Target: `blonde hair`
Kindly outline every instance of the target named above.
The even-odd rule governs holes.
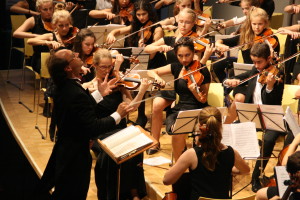
[[[247,18],[242,27],[240,37],[240,44],[243,44],[248,43],[254,40],[255,35],[252,29],[251,25],[251,21],[256,17],[260,17],[265,22],[266,26],[265,28],[268,28],[269,24],[269,19],[268,15],[265,10],[256,7],[252,7],[248,14]],[[251,48],[253,44],[251,43],[249,44],[247,44],[241,49],[245,50]]]
[[[38,8],[39,9],[41,5],[49,2],[53,4],[53,0],[37,0],[36,3],[36,8]]]
[[[241,4],[243,2],[249,4],[251,6],[259,7],[260,5],[259,1],[257,0],[241,0]]]
[[[206,107],[200,111],[199,118],[201,134],[199,137],[199,141],[201,144],[201,148],[203,149],[202,162],[205,167],[210,171],[214,171],[217,161],[217,157],[218,155],[221,151],[222,129],[222,116],[220,112],[217,108],[213,107]],[[204,130],[201,127],[205,127]]]
[[[185,0],[176,0],[173,11],[174,16],[176,16],[180,11],[179,6],[178,8],[179,4],[180,4]],[[192,4],[192,0],[187,0],[190,1]]]
[[[190,8],[184,8],[183,10],[179,12],[179,16],[180,15],[188,14],[191,15],[192,20],[195,24],[197,16],[195,12],[195,11]]]
[[[97,66],[98,65],[100,64],[102,59],[105,58],[107,58],[112,59],[111,52],[110,54],[109,50],[105,49],[99,49],[94,53],[93,58],[93,64]]]
[[[65,19],[69,20],[70,24],[72,24],[72,18],[69,12],[65,10],[56,10],[53,15],[52,20],[52,24],[56,24],[59,22],[57,21],[61,19]]]

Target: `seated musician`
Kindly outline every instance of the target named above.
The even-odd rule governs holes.
[[[198,37],[197,33],[192,29],[195,25],[197,16],[193,10],[189,8],[184,8],[178,15],[178,31],[173,38],[173,36],[166,36],[151,44],[146,46],[144,50],[147,53],[166,52],[167,63],[179,63],[178,59],[174,52],[174,45],[180,38],[185,37]],[[159,142],[161,129],[163,121],[163,110],[169,106],[175,101],[176,97],[176,93],[173,91],[161,91],[161,96],[154,99],[152,108],[154,117],[156,118],[152,118],[152,122],[151,133],[156,140]],[[160,149],[159,145],[149,149],[147,152],[150,155],[158,152]],[[195,55],[197,59],[201,57],[200,53],[196,51]]]
[[[166,185],[174,184],[186,170],[189,170],[191,186],[191,193],[190,197],[185,197],[184,199],[196,200],[200,197],[204,197],[222,199],[229,199],[229,193],[231,186],[231,182],[230,182],[232,174],[246,174],[250,172],[250,169],[248,165],[242,158],[239,153],[230,146],[227,146],[221,143],[222,135],[222,117],[220,111],[214,107],[205,107],[200,111],[199,118],[199,124],[200,134],[196,136],[197,146],[186,151],[181,155],[175,165],[171,167],[171,169],[167,171],[162,182]]]
[[[295,25],[284,27],[279,28],[278,31],[281,34],[287,35],[287,40],[286,38],[284,57],[287,58],[300,51],[298,46],[300,38],[300,26],[299,24],[295,24]],[[295,57],[285,63],[286,77],[286,83],[291,83],[291,84],[296,81],[299,83],[295,83],[299,85],[300,85],[300,60]],[[293,73],[293,76],[291,77],[290,73]]]
[[[120,181],[121,179],[120,192],[120,199],[132,199],[137,200],[143,198],[146,194],[146,188],[144,176],[144,171],[142,166],[143,158],[143,153],[138,155],[120,165],[121,173]],[[98,190],[98,199],[115,200],[116,196],[118,175],[118,167],[114,160],[110,158],[108,154],[95,143],[94,148],[98,147],[99,154],[95,168],[95,179]],[[98,103],[97,108],[99,118],[107,117],[113,113],[115,109],[123,102],[131,103],[138,102],[142,99],[150,83],[147,79],[143,79],[137,95],[133,100],[128,89],[124,86],[120,86],[114,89],[112,93],[104,97],[102,101]],[[114,68],[116,65],[120,66],[124,59],[122,55],[118,54],[114,65],[113,63],[111,53],[106,49],[99,49],[94,53],[93,60],[93,65],[95,68],[96,76],[90,85],[90,90],[97,89],[97,79],[104,81],[107,76],[116,76]],[[114,127],[111,131],[98,138],[103,139],[120,130],[126,128],[126,119],[122,119],[120,123]],[[131,106],[135,109],[139,106],[139,103]]]
[[[262,37],[273,34],[270,28],[268,28],[269,21],[267,13],[261,8],[252,7],[249,13],[246,21],[241,29],[241,34],[229,39],[218,40],[216,43],[216,48],[219,50],[224,52],[237,45],[241,45],[241,49],[242,55],[244,62],[249,64],[253,63],[250,56],[250,50],[254,43],[253,41]],[[230,60],[226,61],[225,60],[213,65],[214,71],[222,83],[226,76],[226,74],[223,69],[231,67],[228,64]],[[245,92],[246,90],[244,86],[239,86],[234,89],[233,93],[234,97],[234,101],[239,102],[245,102]],[[269,47],[272,51],[279,52],[280,46],[278,40],[276,36],[271,36],[262,41],[269,43]],[[236,117],[236,113],[229,110],[229,115],[226,119],[225,123],[232,123]]]
[[[148,75],[153,78],[160,83],[165,84],[164,80],[159,76],[167,74],[172,74],[175,79],[180,78],[174,82],[176,92],[179,96],[179,100],[178,104],[173,107],[169,115],[166,120],[166,129],[168,133],[172,132],[172,127],[174,124],[179,111],[186,110],[197,109],[202,108],[207,106],[207,96],[211,79],[210,74],[207,68],[205,67],[199,71],[199,69],[199,68],[204,66],[214,50],[213,46],[209,45],[206,49],[203,56],[200,61],[194,59],[194,47],[193,40],[187,37],[182,37],[175,43],[174,50],[176,55],[180,63],[173,63],[160,68],[148,71]],[[176,161],[184,150],[186,145],[184,133],[177,135],[173,135],[172,140],[173,154]],[[182,77],[184,74],[197,69],[198,69],[193,75],[195,79],[195,82],[185,80],[189,76]]]
[[[248,82],[245,93],[245,103],[263,104],[272,105],[281,105],[282,98],[284,85],[282,80],[278,80],[274,79],[280,74],[273,74],[271,71],[268,75],[262,74],[261,75],[251,79]],[[250,54],[252,60],[254,64],[253,68],[249,71],[241,74],[237,76],[227,79],[223,82],[225,86],[234,87],[240,84],[241,81],[252,76],[252,75],[256,75],[264,70],[270,70],[275,68],[270,65],[271,58],[271,54],[269,46],[265,43],[255,43],[251,49]],[[271,155],[277,139],[280,135],[284,135],[286,133],[275,131],[267,130],[265,134],[263,139],[264,145],[263,153],[260,157],[267,158],[271,156]],[[262,187],[259,180],[260,172],[261,160],[257,160],[252,176],[252,190],[255,192]],[[231,104],[231,110],[236,113],[235,103]],[[267,163],[268,159],[264,159],[263,164],[263,171]],[[284,143],[288,143],[287,139]]]
[[[108,20],[110,20],[115,24],[129,25],[132,20],[133,13],[133,2],[130,0],[116,0],[111,2],[113,2],[113,4],[112,8],[107,8],[100,10],[92,10],[89,12],[89,16],[93,18],[100,19],[104,18]]]

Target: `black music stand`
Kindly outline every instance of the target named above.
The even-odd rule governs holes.
[[[262,105],[254,104],[240,103],[236,103],[236,109],[238,117],[240,121],[241,122],[245,122],[250,121],[255,123],[256,124],[256,128],[261,130],[262,132],[262,136],[261,155],[264,155],[263,148],[264,150],[264,139],[263,139],[266,132],[266,130],[272,130],[282,132],[286,132],[287,130],[286,125],[283,119],[284,115],[283,108],[279,105]],[[263,162],[261,162],[260,175],[261,180],[263,176]],[[267,158],[261,157],[257,159],[265,159]]]

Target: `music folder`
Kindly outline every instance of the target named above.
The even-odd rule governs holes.
[[[98,139],[98,142],[102,149],[118,164],[120,164],[150,148],[158,143],[153,137],[142,128],[139,126],[134,126],[132,125],[127,127],[102,140]]]

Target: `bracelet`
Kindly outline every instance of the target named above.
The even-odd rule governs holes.
[[[30,10],[29,8],[28,14],[30,14]]]

